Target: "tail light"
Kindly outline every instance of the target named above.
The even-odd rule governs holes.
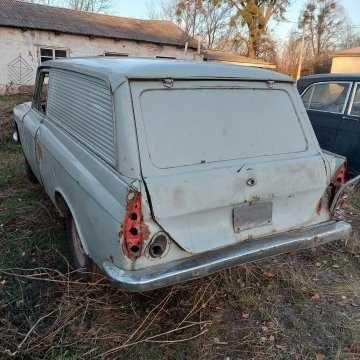
[[[343,164],[343,165],[339,167],[336,173],[335,178],[335,184],[338,185],[342,185],[346,183],[348,177],[347,174],[347,170],[346,163]]]
[[[327,189],[326,194],[322,197],[317,205],[317,212],[319,215],[324,205],[327,207],[325,208],[331,209],[333,203],[335,198],[335,196],[341,187],[341,186],[345,184],[348,178],[347,169],[347,164],[345,163],[339,167],[336,172],[330,184]]]
[[[128,196],[128,200],[127,209],[123,225],[123,251],[125,255],[132,259],[135,259],[141,256],[142,248],[141,228],[143,219],[141,205],[141,194],[137,192],[129,192]]]

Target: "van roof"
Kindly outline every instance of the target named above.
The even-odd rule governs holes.
[[[285,75],[275,72],[258,68],[207,62],[166,59],[134,58],[114,57],[91,57],[87,58],[73,58],[54,60],[48,61],[42,64],[41,68],[51,67],[69,70],[87,74],[102,78],[110,83],[112,89],[115,90],[120,84],[129,79],[163,79],[167,78],[178,79],[232,79],[237,80],[260,81],[293,82],[291,78]]]

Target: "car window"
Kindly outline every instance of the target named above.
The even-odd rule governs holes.
[[[40,112],[46,115],[47,111],[48,95],[49,72],[42,72],[39,74],[39,78],[35,94],[34,101],[34,107]]]
[[[359,116],[360,118],[360,84],[358,84],[357,87],[354,98],[352,106],[350,113],[350,115],[357,116]]]
[[[313,85],[313,92],[310,100],[310,104],[308,104],[308,109],[336,113],[343,113],[345,108],[345,104],[350,87],[350,83],[333,82],[335,83],[325,83],[317,84]]]
[[[282,90],[235,88],[185,88],[168,91],[161,89],[150,89],[141,93],[140,102],[148,147],[152,162],[157,167],[161,169],[245,158],[293,153],[306,151],[307,142],[294,106],[288,93]],[[161,141],[158,140],[161,133]]]
[[[308,109],[310,104],[311,98],[313,91],[314,87],[312,86],[311,86],[303,93],[302,98],[302,99],[304,103],[305,108]]]

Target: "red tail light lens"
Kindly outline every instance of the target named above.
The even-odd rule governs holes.
[[[132,259],[135,259],[141,256],[142,249],[141,228],[141,224],[143,220],[142,216],[141,201],[141,194],[136,192],[129,192],[128,196],[128,200],[127,209],[123,225],[123,235],[124,239],[123,244],[123,250],[125,255]]]
[[[337,171],[335,177],[336,182],[338,185],[342,185],[346,183],[348,177],[347,174],[347,169],[346,164],[343,164]]]
[[[335,175],[327,189],[326,199],[327,207],[328,208],[330,209],[334,200],[336,194],[339,190],[343,184],[345,184],[348,179],[347,169],[347,165],[345,162],[344,164],[340,166],[337,170]],[[317,207],[317,213],[320,214],[322,207],[322,202],[324,198],[323,197]]]

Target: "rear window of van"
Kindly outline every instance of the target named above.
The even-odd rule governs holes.
[[[307,150],[307,142],[290,97],[286,91],[271,89],[219,88],[202,88],[200,89],[150,89],[143,92],[140,97],[142,116],[146,132],[146,140],[151,159],[154,165],[159,168],[166,168],[254,157],[301,152]]]

